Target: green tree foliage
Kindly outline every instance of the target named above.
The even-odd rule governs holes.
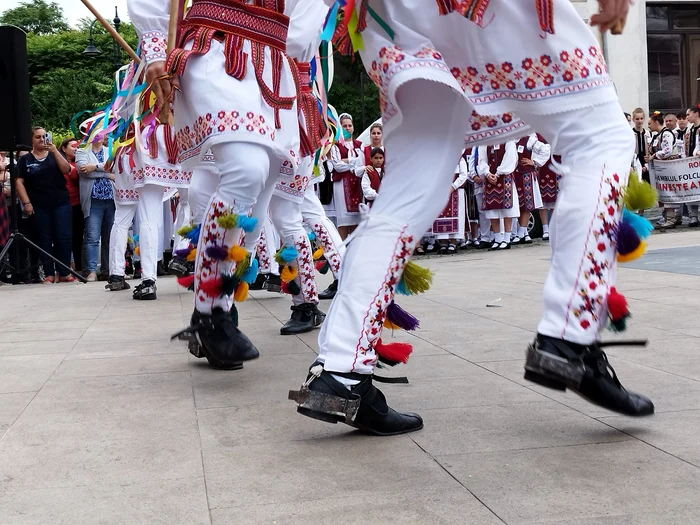
[[[75,30],[49,35],[29,35],[27,40],[29,73],[31,90],[32,121],[46,126],[50,129],[67,128],[73,115],[80,110],[96,108],[109,101],[112,93],[112,86],[114,82],[115,64],[114,40],[96,24],[93,33],[94,43],[103,53],[97,57],[87,57],[81,54],[89,42],[88,30],[79,31]],[[120,33],[135,50],[137,42],[136,32],[131,24],[121,24]],[[119,49],[119,64],[125,64],[128,60],[127,54]]]
[[[54,2],[49,3],[45,0],[33,0],[29,1],[21,2],[19,6],[6,11],[0,15],[0,24],[13,25],[22,28],[25,32],[42,35],[47,34],[53,34],[69,30],[70,28],[64,17],[62,9],[58,3]]]
[[[358,135],[375,120],[379,117],[379,96],[378,89],[367,75],[358,55],[353,58],[342,56],[338,53],[334,53],[334,77],[332,87],[329,93],[329,103],[333,105],[339,113],[346,112],[353,116],[355,130]],[[364,109],[364,123],[363,120],[363,107]],[[362,95],[364,93],[364,105]]]

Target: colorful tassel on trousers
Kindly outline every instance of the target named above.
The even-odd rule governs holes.
[[[403,309],[393,301],[389,305],[386,312],[386,317],[384,323],[384,327],[392,329],[399,329],[409,331],[416,330],[419,326],[419,320]]]
[[[625,330],[627,320],[630,316],[626,299],[624,296],[618,293],[615,287],[611,287],[608,297],[607,305],[608,309],[608,314],[610,321],[610,327],[612,331],[621,332]]]
[[[426,292],[431,287],[433,276],[433,272],[410,261],[405,266],[401,279],[396,287],[396,293],[403,295],[413,295]]]
[[[393,366],[398,364],[407,362],[412,352],[412,347],[409,343],[393,342],[395,343],[384,344],[381,338],[377,340],[374,346],[375,352],[379,361],[388,366]]]

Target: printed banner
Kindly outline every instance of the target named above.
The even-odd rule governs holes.
[[[700,157],[688,157],[686,158],[665,161],[659,160],[653,160],[649,165],[649,169],[651,184],[657,188],[659,201],[665,204],[676,204],[700,202]]]

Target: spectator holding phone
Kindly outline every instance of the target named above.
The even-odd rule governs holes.
[[[89,145],[76,151],[76,164],[80,177],[80,199],[85,221],[85,228],[88,281],[97,281],[97,266],[101,231],[107,231],[106,236],[102,236],[102,242],[105,247],[109,247],[109,233],[114,222],[115,206],[112,182],[115,178],[106,168],[108,157],[107,149],[103,144],[105,140],[101,137],[96,139]],[[108,260],[102,260],[102,272],[108,274]]]
[[[24,214],[34,215],[38,234],[38,244],[45,251],[52,254],[66,266],[70,266],[72,231],[72,214],[64,175],[70,172],[71,166],[52,142],[50,134],[40,127],[33,127],[32,151],[18,159],[18,176],[16,180],[16,189]],[[40,254],[45,276],[44,282],[53,284],[57,270],[60,282],[71,282],[76,280],[62,267],[55,268],[52,259]]]

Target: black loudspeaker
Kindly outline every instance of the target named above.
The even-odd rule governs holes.
[[[29,84],[27,60],[26,35],[21,29],[13,26],[0,26],[0,104],[4,113],[0,130],[0,150],[6,151],[11,150],[16,151],[18,145],[31,145],[31,119],[29,97]]]

